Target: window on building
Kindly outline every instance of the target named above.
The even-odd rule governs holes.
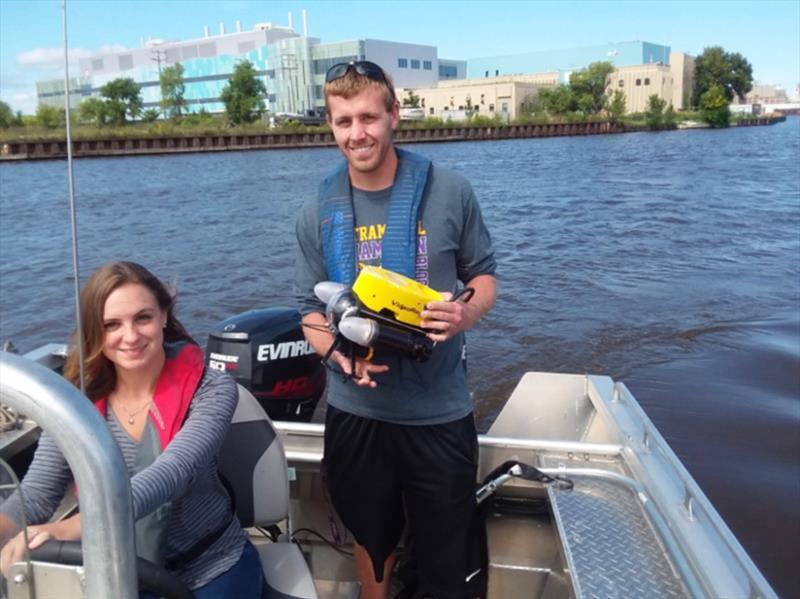
[[[480,104],[483,105],[485,104],[485,94],[481,94],[480,97]]]
[[[635,84],[636,82],[636,86],[641,86],[641,79],[637,78]]]
[[[434,108],[435,107],[430,107],[429,110],[429,114],[433,115],[435,111]]]
[[[412,59],[411,62],[411,68],[414,69],[419,69],[420,67],[420,61],[416,59]]]
[[[199,57],[204,58],[212,57],[216,55],[216,43],[211,42],[209,43],[203,43],[198,45],[198,53]]]
[[[649,78],[645,78],[644,81],[644,85],[648,86],[649,84],[650,86],[650,80]]]
[[[439,64],[439,79],[453,79],[457,78],[457,68],[452,65],[445,65]]]
[[[508,104],[507,102],[503,102],[502,104],[501,102],[501,110],[503,113],[507,113],[508,111]]]
[[[331,58],[317,59],[313,61],[313,70],[315,74],[325,75],[334,64],[343,63],[347,63],[359,60],[359,56],[355,55],[344,55]]]
[[[104,62],[102,58],[98,58],[100,59],[93,59],[92,62],[92,70],[96,71],[99,70],[103,70],[104,66]]]
[[[624,80],[620,79],[618,83],[619,88],[620,87],[624,87]]]
[[[494,104],[489,104],[489,111],[492,112],[494,111]]]
[[[458,110],[462,110],[462,111],[464,110],[464,106],[463,105],[459,105],[458,108]]]
[[[251,41],[239,42],[237,45],[237,49],[239,54],[245,54],[250,52],[255,49],[255,41],[249,40]]]
[[[185,46],[181,48],[181,54],[182,60],[186,60],[196,58],[198,55],[198,49],[196,45],[188,45],[190,46]]]
[[[119,69],[123,71],[129,70],[133,68],[133,58],[131,54],[127,54],[125,55],[121,55],[118,57]]]
[[[423,69],[426,70],[432,70],[432,61],[423,61]]]
[[[398,58],[398,67],[401,68],[408,68],[408,59],[404,58]]]

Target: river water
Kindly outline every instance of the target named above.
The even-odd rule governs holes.
[[[776,590],[784,597],[800,596],[796,566],[800,548],[800,160],[800,118],[769,127],[482,142],[405,145],[465,174],[475,187],[496,246],[499,289],[497,306],[470,336],[470,373],[480,429],[486,430],[523,372],[527,370],[606,374],[625,382]],[[106,260],[127,259],[142,262],[179,289],[179,318],[203,344],[211,324],[245,309],[292,304],[293,223],[302,203],[339,158],[336,148],[77,160],[74,166],[82,279]],[[0,341],[11,339],[22,352],[49,341],[65,341],[72,328],[73,311],[66,165],[64,161],[0,164]]]

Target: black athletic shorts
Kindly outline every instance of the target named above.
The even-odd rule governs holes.
[[[399,425],[360,417],[337,409],[329,405],[327,409],[323,467],[332,503],[343,523],[370,555],[377,582],[382,580],[384,562],[396,547],[404,530],[407,515],[419,576],[419,592],[440,599],[481,597],[485,595],[487,579],[487,558],[485,525],[477,510],[475,496],[478,456],[477,435],[472,414],[451,423],[432,425]]]

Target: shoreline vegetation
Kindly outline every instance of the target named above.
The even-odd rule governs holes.
[[[402,141],[448,141],[578,135],[666,129],[770,124],[786,117],[749,117],[731,113],[729,106],[735,96],[743,100],[752,87],[752,66],[743,56],[713,45],[696,58],[691,103],[695,110],[677,112],[669,102],[657,94],[650,95],[643,112],[627,114],[625,91],[610,88],[610,78],[616,67],[609,61],[594,62],[569,74],[569,82],[545,88],[523,100],[519,117],[511,121],[506,114],[479,114],[468,94],[463,110],[468,118],[457,121],[429,116],[421,120],[402,122],[395,139]],[[117,78],[103,85],[98,96],[86,98],[70,111],[77,125],[72,136],[76,156],[139,154],[333,145],[332,134],[315,109],[313,125],[304,116],[282,120],[265,112],[266,88],[254,64],[246,60],[237,63],[219,98],[225,107],[224,114],[188,112],[183,67],[180,63],[159,70],[160,108],[144,107],[140,85],[133,78]],[[40,104],[35,116],[26,116],[0,101],[0,159],[60,158],[66,152],[66,108]],[[425,101],[409,89],[401,104],[406,108],[424,109]]]
[[[201,113],[187,115],[179,118],[152,122],[137,121],[116,125],[101,126],[73,124],[71,133],[74,141],[84,140],[211,135],[259,135],[299,133],[331,133],[327,124],[309,125],[291,119],[272,125],[265,121],[233,125],[222,115]],[[517,125],[561,125],[583,123],[609,123],[620,127],[625,130],[657,130],[681,128],[686,124],[690,127],[701,125],[707,127],[700,111],[680,111],[670,120],[658,123],[649,122],[647,113],[630,114],[617,119],[611,119],[604,115],[583,115],[579,113],[568,114],[561,117],[550,117],[546,115],[526,116],[511,120],[498,116],[491,117],[476,115],[463,120],[447,120],[437,117],[430,117],[420,120],[401,120],[399,129],[453,129],[483,127],[507,127]],[[0,143],[66,141],[65,125],[61,122],[45,126],[32,123],[0,130]],[[735,126],[741,121],[770,120],[772,115],[756,117],[748,115],[731,114],[731,125]]]
[[[323,147],[336,145],[327,124],[306,125],[290,120],[271,127],[266,121],[232,126],[223,118],[211,115],[188,115],[178,119],[146,123],[138,122],[102,127],[79,125],[72,129],[73,153],[76,157],[116,156],[280,148]],[[619,133],[708,127],[698,112],[681,111],[669,122],[655,125],[643,114],[625,116],[615,122],[607,118],[575,115],[571,118],[526,117],[510,121],[497,117],[476,116],[462,121],[444,121],[438,118],[428,118],[421,121],[401,121],[395,138],[398,143],[449,141],[469,141]],[[64,127],[50,128],[29,126],[0,129],[0,160],[56,159],[66,157],[66,133]],[[732,115],[730,124],[735,126],[769,125],[786,119],[784,115],[774,114],[760,117]]]
[[[625,91],[610,88],[610,78],[616,67],[609,61],[595,62],[569,75],[569,82],[539,90],[538,94],[527,96],[519,107],[521,117],[511,120],[507,114],[480,114],[469,97],[459,109],[467,118],[456,121],[445,107],[447,118],[430,116],[421,120],[402,121],[395,137],[398,142],[477,140],[600,134],[706,127],[723,128],[733,125],[765,125],[784,119],[784,115],[754,117],[732,113],[729,107],[735,96],[743,100],[752,87],[752,67],[744,57],[716,46],[705,49],[695,62],[695,78],[690,105],[696,109],[677,112],[669,102],[657,94],[650,94],[643,112],[627,113]],[[248,60],[238,62],[219,97],[225,107],[224,114],[188,112],[183,67],[179,62],[160,71],[160,109],[144,107],[140,86],[133,78],[117,78],[100,87],[100,95],[84,99],[70,114],[74,114],[73,153],[76,157],[323,146],[335,144],[330,129],[316,110],[305,116],[271,115],[265,111],[266,88],[254,65]],[[15,113],[0,100],[0,156],[1,160],[59,158],[66,155],[66,108],[40,104],[34,117]],[[402,99],[402,108],[424,109],[424,100],[409,89]]]

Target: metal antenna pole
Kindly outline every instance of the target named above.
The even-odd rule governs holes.
[[[68,182],[71,226],[75,305],[75,312],[79,365],[80,387],[81,391],[85,396],[84,353],[84,344],[80,306],[80,286],[76,210],[74,195],[74,185],[71,130],[69,73],[68,58],[67,25],[66,0],[62,0],[62,18],[64,49],[65,80],[65,99],[66,135]]]

